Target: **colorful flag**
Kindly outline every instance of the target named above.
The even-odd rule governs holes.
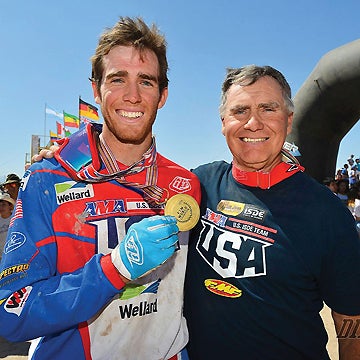
[[[52,109],[46,106],[45,108],[45,112],[48,114],[56,116],[61,119],[63,119],[63,114]]]
[[[74,127],[79,128],[79,118],[77,116],[69,114],[65,112],[63,112],[64,122],[64,126],[67,127]]]
[[[63,125],[60,123],[56,121],[57,131],[57,135],[59,136],[63,136],[64,130],[65,130]]]
[[[79,99],[79,116],[81,121],[98,120],[99,120],[98,109],[94,106],[84,101],[80,98]]]
[[[54,132],[50,130],[49,132],[50,134],[50,141],[55,142],[61,138],[60,136],[59,136]]]
[[[65,136],[65,137],[69,137],[71,134],[71,133],[68,129],[64,128]]]

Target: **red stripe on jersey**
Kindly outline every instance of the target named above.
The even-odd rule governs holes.
[[[80,323],[78,327],[79,331],[83,346],[85,358],[87,360],[92,360],[90,349],[90,338],[88,328],[88,323],[86,322],[82,322],[84,323]]]
[[[45,238],[37,242],[36,241],[36,246],[39,247],[41,247],[49,244],[54,243],[56,242],[56,238],[54,236],[50,236],[50,237]]]

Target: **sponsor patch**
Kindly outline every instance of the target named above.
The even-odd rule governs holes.
[[[154,282],[147,286],[134,283],[129,283],[125,285],[124,291],[120,294],[119,299],[122,300],[127,300],[138,296],[141,294],[146,293],[150,293],[157,294],[158,290],[161,281],[159,278],[158,280]]]
[[[243,291],[239,289],[233,285],[229,283],[222,280],[212,279],[206,279],[204,282],[206,289],[215,294],[221,296],[231,298],[237,298],[241,296]]]
[[[93,184],[86,184],[82,182],[68,181],[62,183],[58,183],[54,185],[55,188],[57,204],[60,205],[69,202],[94,197]]]
[[[31,174],[31,171],[30,170],[26,170],[22,179],[20,189],[23,191],[25,191],[26,188]]]
[[[27,286],[13,293],[6,301],[4,307],[4,308],[6,312],[15,314],[19,317],[29,296],[32,289],[32,287],[31,286]]]
[[[143,210],[149,210],[160,209],[164,209],[165,205],[163,204],[147,203],[149,202],[136,200],[131,200],[127,199],[126,202],[126,206],[128,211],[131,211],[136,210],[134,211]]]
[[[182,193],[191,190],[191,186],[190,179],[178,176],[176,176],[171,182],[169,185],[169,188],[174,191],[178,193]]]
[[[244,209],[245,205],[244,203],[235,202],[235,201],[226,200],[222,200],[218,203],[217,207],[217,211],[219,211],[226,215],[235,216],[239,215]]]
[[[11,232],[11,233],[5,244],[4,249],[4,254],[7,254],[17,249],[23,245],[26,241],[26,238],[24,234],[20,232]]]
[[[227,200],[221,200],[217,206],[217,211],[219,211],[226,215],[235,216],[242,215],[242,216],[263,221],[266,215],[266,211],[260,208],[250,204],[243,203]]]
[[[0,280],[1,280],[6,277],[15,274],[25,272],[29,269],[30,266],[31,265],[23,263],[25,264],[18,264],[4,269],[0,274]]]

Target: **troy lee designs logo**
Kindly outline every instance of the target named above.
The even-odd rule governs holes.
[[[197,250],[208,264],[223,278],[231,278],[229,277],[242,278],[266,275],[265,248],[272,243],[255,238],[251,233],[248,235],[235,233],[219,227],[206,221],[202,220],[203,227],[197,245]]]
[[[178,193],[182,193],[191,190],[191,184],[189,179],[178,176],[176,176],[171,182],[169,185],[169,188],[174,191]]]

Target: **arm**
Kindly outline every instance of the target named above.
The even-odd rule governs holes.
[[[53,229],[52,216],[57,206],[55,201],[51,201],[54,184],[60,180],[53,181],[44,169],[37,170],[40,165],[35,165],[29,178],[24,180],[24,185],[19,195],[15,219],[9,230],[8,240],[0,270],[0,334],[13,341],[20,341],[63,331],[91,318],[107,304],[119,293],[129,279],[135,279],[161,264],[174,253],[178,230],[175,218],[157,217],[146,218],[130,227],[122,242],[108,255],[88,253],[88,262],[85,258],[73,272],[62,272],[58,270],[57,241],[57,234]],[[81,243],[76,235],[59,233],[59,237],[71,242]],[[90,237],[84,244],[91,242]],[[82,254],[86,251],[82,245]]]
[[[338,340],[339,350],[339,360],[355,360],[360,359],[360,315],[356,316],[351,316],[340,314],[332,310],[332,315]]]

